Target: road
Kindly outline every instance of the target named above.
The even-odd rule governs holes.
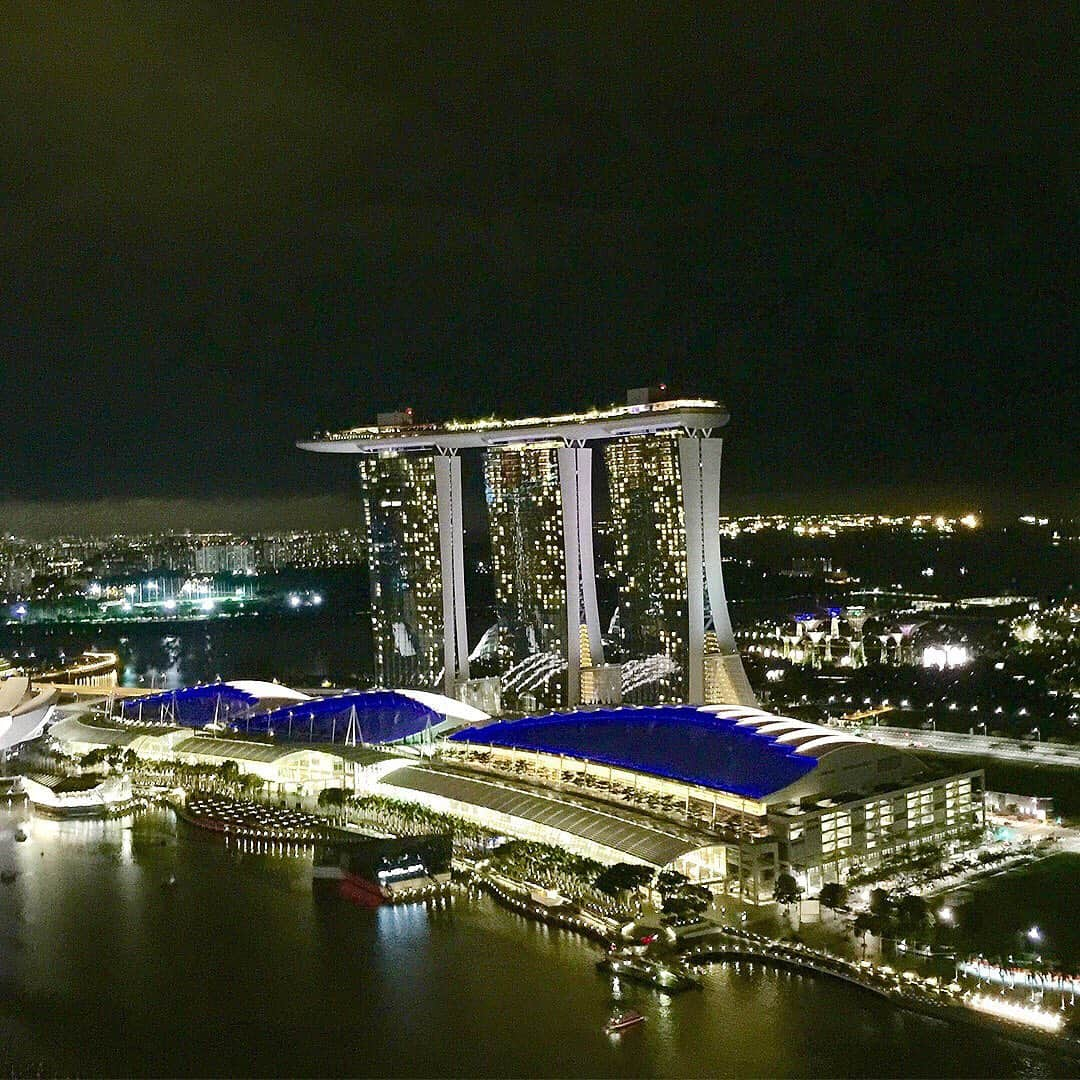
[[[939,753],[985,757],[1025,764],[1049,765],[1066,768],[1080,768],[1080,747],[1032,741],[1023,742],[1005,737],[881,726],[864,728],[860,733],[871,741],[895,747],[930,750]]]

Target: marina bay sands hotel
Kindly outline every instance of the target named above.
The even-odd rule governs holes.
[[[718,532],[722,440],[715,434],[730,418],[722,403],[710,400],[666,400],[662,389],[630,390],[627,404],[573,415],[430,424],[414,422],[411,411],[379,415],[377,425],[318,435],[297,445],[308,451],[357,455],[362,486],[370,572],[376,677],[385,686],[436,689],[493,712],[631,701],[756,705],[735,644],[725,596]],[[467,633],[463,531],[462,460],[476,457],[482,456],[497,621],[471,646]],[[600,445],[609,494],[617,609],[603,636],[598,608],[593,538],[593,447]]]

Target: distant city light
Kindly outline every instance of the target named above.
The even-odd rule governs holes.
[[[927,668],[936,668],[940,670],[965,666],[971,661],[969,650],[964,646],[945,645],[947,646],[928,646],[922,650],[922,667]]]

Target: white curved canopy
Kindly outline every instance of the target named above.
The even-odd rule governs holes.
[[[420,703],[449,718],[459,720],[465,723],[475,723],[491,719],[490,715],[463,702],[435,692],[407,689],[395,689],[395,691]]]
[[[811,754],[819,757],[819,751],[826,748],[846,744],[866,744],[866,741],[850,735],[838,734],[828,734],[805,743],[797,747],[796,753],[803,754]]]
[[[310,696],[281,684],[259,680],[231,680],[224,684],[250,694],[260,699],[299,701],[311,700]]]

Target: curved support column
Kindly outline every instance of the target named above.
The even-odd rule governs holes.
[[[567,658],[568,666],[567,705],[581,703],[581,663],[580,630],[585,625],[592,665],[604,664],[596,594],[592,528],[592,450],[587,447],[560,447],[557,452],[562,510],[562,523],[565,565]]]
[[[461,461],[457,453],[435,456],[435,468],[443,610],[444,652],[444,688],[447,696],[454,696],[457,682],[469,678],[469,670],[464,578]]]
[[[725,703],[756,706],[757,702],[745,674],[735,642],[723,582],[719,540],[719,501],[722,440],[694,435],[679,437],[679,457],[687,557],[688,639],[688,700],[692,703]],[[711,620],[721,652],[706,659],[704,648],[707,620]]]

